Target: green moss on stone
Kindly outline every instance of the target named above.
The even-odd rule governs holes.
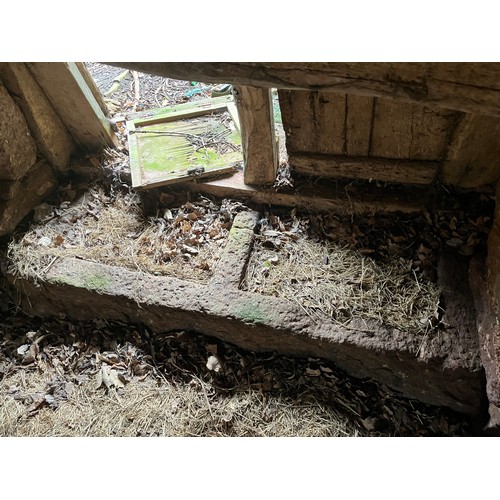
[[[77,287],[81,285],[81,283],[75,277],[65,276],[61,275],[50,279],[49,281],[51,281],[55,283],[67,285]]]
[[[93,290],[99,293],[106,291],[108,287],[110,282],[108,277],[100,275],[88,275],[83,277],[83,283],[84,287],[90,290]]]
[[[266,314],[259,308],[259,304],[255,302],[251,301],[246,303],[241,307],[237,311],[237,317],[245,322],[250,323],[265,323],[267,318]]]
[[[246,239],[248,230],[246,229],[238,228],[233,226],[228,236],[229,239],[239,242],[245,239]]]

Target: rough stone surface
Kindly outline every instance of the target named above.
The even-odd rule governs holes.
[[[481,360],[485,370],[486,380],[486,391],[489,404],[489,410],[490,420],[487,427],[488,432],[494,435],[500,435],[500,293],[500,184],[498,181],[496,193],[496,205],[493,226],[489,233],[487,256],[473,259],[471,263],[469,278],[477,313],[477,327],[479,335],[480,351]]]
[[[4,86],[0,82],[0,181],[11,181],[19,179],[23,177],[36,160],[36,148],[34,140],[31,136],[25,119],[22,113]]]
[[[498,314],[493,297],[487,286],[486,273],[486,269],[483,258],[475,258],[471,261],[470,270],[470,281],[477,313],[477,327],[479,335],[480,350],[481,360],[485,370],[486,380],[486,391],[489,402],[493,405],[500,408],[500,326],[498,320]]]
[[[496,195],[496,203],[493,226],[490,232],[488,240],[488,248],[487,265],[488,269],[487,278],[496,305],[497,315],[500,314],[498,310],[500,302],[500,180],[497,184]]]
[[[160,277],[75,259],[63,259],[54,263],[47,273],[43,282],[36,284],[29,280],[9,278],[20,293],[23,307],[32,313],[40,315],[59,315],[82,319],[99,317],[127,322],[143,323],[156,332],[185,329],[207,334],[255,351],[274,351],[293,356],[312,356],[331,360],[351,375],[361,378],[372,378],[408,396],[430,404],[446,406],[463,413],[475,414],[480,412],[484,390],[484,372],[471,358],[462,359],[452,333],[445,352],[442,347],[437,357],[430,346],[419,358],[415,356],[415,340],[410,340],[405,332],[386,328],[374,322],[355,320],[342,327],[327,319],[318,325],[294,302],[239,290],[237,277],[242,275],[251,246],[248,235],[240,240],[243,249],[236,251],[229,244],[216,270],[215,275],[229,273],[229,279],[214,278],[209,285],[194,284],[173,278]],[[252,232],[255,221],[254,215],[249,215],[243,228],[244,217],[239,218],[232,230],[234,241],[239,241],[235,234],[242,230]],[[465,339],[471,347],[474,341]]]
[[[249,249],[253,242],[254,232],[259,216],[258,212],[253,211],[238,213],[233,221],[232,228],[228,236],[223,254],[218,264],[218,268],[224,270],[224,272],[215,273],[211,281],[211,286],[219,286],[223,287],[228,286],[239,288],[247,267],[233,264],[246,262],[248,255]]]
[[[476,321],[476,312],[472,295],[469,284],[469,260],[454,250],[444,248],[442,252],[438,264],[438,284],[442,290],[441,298],[442,316],[440,320],[440,328],[428,338],[426,343],[422,346],[421,355],[425,355],[425,351],[429,349],[433,357],[441,357],[444,361],[442,366],[452,369],[456,366],[464,365],[473,370],[479,370],[481,366]]]
[[[54,190],[57,185],[57,181],[50,166],[44,160],[35,166],[25,177],[24,179],[3,185],[0,190],[0,236],[11,233],[19,222],[36,206],[41,203],[44,198]]]
[[[71,154],[75,148],[75,144],[65,126],[55,111],[47,98],[29,71],[24,63],[0,63],[0,77],[7,88],[14,97],[16,102],[21,108],[41,154],[54,166],[60,169],[65,169],[68,163]]]

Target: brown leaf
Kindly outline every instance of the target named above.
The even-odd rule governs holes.
[[[321,370],[317,369],[306,368],[306,375],[314,377],[317,377],[321,375]]]
[[[46,394],[38,393],[32,396],[33,400],[32,404],[28,407],[27,412],[29,417],[31,417],[37,414],[42,408],[48,404],[48,403],[45,398]]]
[[[59,246],[63,244],[65,240],[65,239],[62,235],[58,235],[54,238],[53,242],[55,246]]]
[[[107,390],[109,390],[114,387],[117,388],[121,388],[125,385],[121,379],[118,372],[107,365],[103,364],[100,371],[98,372],[96,382],[96,389],[100,388],[103,384]]]

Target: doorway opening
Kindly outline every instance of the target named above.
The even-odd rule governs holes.
[[[243,170],[243,163],[237,111],[234,102],[232,84],[218,84],[172,79],[99,63],[87,62],[85,66],[103,97],[107,115],[124,148],[130,152],[132,186],[147,188],[183,181],[192,176],[199,178]],[[279,154],[279,161],[275,184],[275,188],[292,187],[285,138],[277,89],[272,89],[272,109]],[[137,124],[149,127],[139,131],[141,135],[137,134]],[[154,143],[154,154],[149,150]],[[237,158],[237,150],[242,158]]]

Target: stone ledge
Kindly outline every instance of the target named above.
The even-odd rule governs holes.
[[[51,167],[46,161],[42,160],[31,169],[23,179],[10,183],[5,183],[0,190],[0,237],[13,232],[18,223],[35,207],[39,204],[57,187],[58,183]]]
[[[470,271],[470,281],[477,313],[477,327],[479,338],[481,360],[485,370],[486,380],[486,392],[490,406],[489,410],[490,418],[489,428],[493,428],[500,434],[500,326],[493,296],[487,285],[487,270],[483,259],[475,258],[471,260]]]
[[[156,276],[106,265],[70,258],[57,260],[46,273],[44,281],[37,284],[30,280],[9,278],[20,294],[22,307],[35,315],[62,315],[77,319],[101,318],[144,324],[157,333],[180,329],[190,330],[210,335],[251,350],[260,351],[276,351],[284,355],[318,357],[332,361],[352,376],[373,379],[407,396],[429,404],[446,406],[462,413],[479,414],[484,393],[484,373],[479,363],[459,355],[464,343],[477,351],[477,339],[457,337],[453,343],[453,329],[444,350],[427,349],[424,355],[415,356],[419,340],[409,338],[406,333],[372,322],[357,319],[342,327],[328,319],[318,324],[293,302],[240,290],[238,279],[244,272],[251,246],[255,214],[238,214],[228,240],[236,243],[227,245],[211,282],[203,285],[173,278]],[[243,230],[244,238],[234,236]]]

